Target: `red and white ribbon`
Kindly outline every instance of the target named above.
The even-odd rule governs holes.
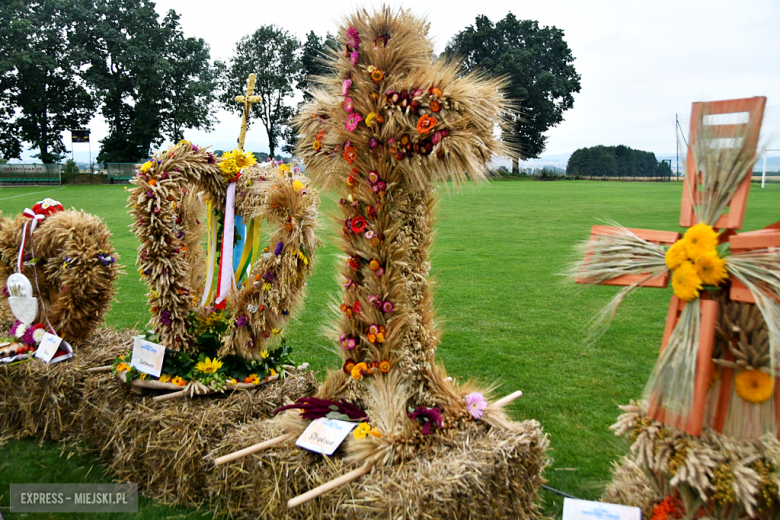
[[[22,233],[21,242],[18,255],[18,260],[17,271],[21,274],[23,265],[24,253],[28,235],[27,231],[29,226],[29,236],[31,237],[39,221],[45,220],[45,215],[34,213],[31,209],[27,208],[22,212],[28,219],[24,224]]]

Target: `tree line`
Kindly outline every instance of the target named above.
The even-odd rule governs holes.
[[[649,178],[669,178],[672,173],[669,162],[657,160],[654,153],[638,150],[622,145],[616,146],[598,146],[578,149],[570,156],[566,169],[566,175],[571,177],[634,178],[638,177]]]
[[[173,9],[160,17],[152,0],[4,0],[0,6],[0,157],[20,158],[25,145],[44,163],[59,162],[68,151],[62,139],[63,131],[84,127],[98,111],[109,125],[108,135],[102,140],[97,162],[135,162],[166,141],[178,142],[187,129],[212,130],[217,107],[239,114],[242,107],[233,100],[243,90],[249,73],[256,73],[256,92],[262,101],[252,106],[251,121],[261,124],[266,133],[272,158],[281,150],[291,154],[296,136],[290,122],[300,107],[292,102],[299,92],[307,100],[313,77],[328,74],[325,56],[343,49],[343,44],[330,34],[321,37],[311,31],[302,42],[285,30],[271,24],[239,39],[230,58],[213,61],[208,44],[202,39],[184,36],[178,15]],[[511,13],[496,23],[483,16],[454,36],[445,49],[445,56],[462,60],[464,74],[473,71],[509,78],[506,94],[517,109],[506,113],[502,135],[513,151],[513,170],[517,170],[517,159],[538,157],[545,149],[545,131],[563,121],[563,113],[574,105],[573,94],[580,91],[580,77],[573,66],[574,58],[560,29],[517,18]]]

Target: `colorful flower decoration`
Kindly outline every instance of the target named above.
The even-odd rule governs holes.
[[[676,296],[685,301],[691,301],[699,296],[699,291],[703,289],[703,285],[718,285],[728,278],[725,259],[721,258],[718,252],[718,234],[711,226],[701,223],[695,225],[688,229],[682,239],[673,244],[666,252],[665,259],[667,267],[673,271],[672,278],[672,285]]]
[[[361,233],[366,230],[367,224],[366,220],[363,216],[359,216],[352,219],[351,225],[351,229],[353,233],[357,234]]]
[[[347,118],[344,126],[346,130],[351,132],[355,130],[359,123],[364,119],[357,113],[352,112]]]
[[[371,72],[371,78],[374,83],[379,84],[384,78],[384,72],[378,69],[376,69]]]
[[[356,49],[349,54],[350,62],[352,66],[356,66],[358,64],[359,58],[359,53]]]
[[[353,48],[357,48],[361,41],[358,31],[355,27],[349,27],[346,32],[346,36],[348,44]]]
[[[31,209],[37,215],[44,215],[48,217],[60,211],[64,211],[64,208],[61,203],[51,198],[46,198],[41,201],[37,202]]]
[[[437,113],[441,110],[441,105],[438,101],[434,100],[430,102],[429,107],[432,112]]]
[[[384,326],[380,325],[373,324],[368,327],[367,332],[367,340],[373,344],[378,343],[383,343],[385,339],[386,330]]]
[[[441,410],[437,407],[433,408],[428,408],[421,406],[408,415],[411,419],[423,424],[422,433],[424,435],[429,435],[434,433],[433,428],[441,429],[443,425],[441,414]]]
[[[367,437],[372,427],[367,423],[363,422],[358,425],[353,432],[354,438],[359,440],[364,439]]]
[[[371,373],[370,369],[365,362],[360,362],[355,365],[352,369],[351,373],[351,377],[356,380],[360,380],[363,376],[368,375]]]
[[[343,156],[346,161],[350,164],[352,164],[357,157],[357,151],[355,147],[350,146],[346,147],[345,147]]]
[[[343,370],[346,374],[351,375],[352,370],[356,364],[356,363],[353,359],[349,358],[344,364],[343,366]]]
[[[343,107],[346,112],[348,113],[352,113],[354,109],[354,103],[351,97],[346,97],[343,103]]]
[[[382,373],[387,373],[391,369],[391,365],[389,361],[384,360],[379,363],[379,368]]]
[[[427,135],[437,122],[435,118],[427,114],[423,114],[418,121],[416,127],[418,133],[422,134]]]
[[[250,384],[258,385],[260,383],[260,379],[258,375],[256,374],[250,374],[250,375],[243,379],[243,383]]]
[[[377,36],[374,41],[374,47],[377,48],[384,48],[387,44],[390,38],[391,37],[387,34],[382,34],[384,35]]]
[[[354,271],[358,271],[361,267],[362,266],[362,262],[360,257],[352,256],[350,256],[348,260],[348,264]]]
[[[478,392],[473,392],[469,394],[465,398],[467,409],[475,419],[480,419],[483,415],[488,406],[487,402],[482,394]]]
[[[341,338],[341,344],[343,349],[347,350],[351,350],[357,346],[357,339],[345,335],[347,334],[342,333]]]

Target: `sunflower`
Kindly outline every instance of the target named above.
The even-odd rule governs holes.
[[[171,380],[172,379],[170,375],[165,374],[161,374],[161,375],[158,380],[159,382],[164,383],[169,383]]]
[[[223,366],[223,362],[215,358],[213,360],[207,357],[205,361],[198,362],[195,367],[195,370],[204,374],[215,373]]]
[[[679,240],[672,245],[665,253],[665,261],[666,265],[669,269],[673,270],[680,266],[684,262],[688,260],[686,244],[683,240]]]
[[[771,398],[774,392],[774,378],[770,375],[755,369],[750,370],[743,370],[734,379],[736,393],[744,400],[756,404],[761,403]]]
[[[238,150],[234,150],[235,161],[237,166],[240,168],[243,168],[251,166],[257,163],[257,161],[255,157],[251,151],[247,152],[239,152]]]
[[[251,384],[255,384],[255,385],[259,384],[260,380],[257,374],[251,374],[243,380],[243,383]]]
[[[184,386],[186,385],[186,381],[182,378],[179,376],[177,376],[173,378],[172,383],[178,386]]]
[[[718,243],[718,234],[711,226],[701,223],[693,226],[686,231],[683,240],[685,243],[689,258],[695,260],[702,254],[715,250]]]
[[[728,278],[728,273],[726,269],[726,261],[718,256],[717,252],[714,250],[703,254],[698,257],[694,264],[697,270],[698,275],[704,284],[711,285],[718,285],[724,280]]]
[[[370,424],[363,422],[357,426],[353,434],[355,439],[365,439],[371,430]]]
[[[699,292],[702,288],[702,282],[698,275],[695,266],[689,261],[684,261],[678,268],[674,270],[672,277],[672,282],[674,293],[678,298],[688,302],[693,300],[699,296]]]

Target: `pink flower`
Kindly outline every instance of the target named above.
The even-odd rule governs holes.
[[[440,131],[436,131],[431,141],[434,145],[439,143],[441,141],[442,135]]]
[[[376,171],[372,170],[369,173],[369,181],[372,183],[374,183],[378,181],[379,179],[378,174]]]
[[[342,84],[342,94],[343,96],[347,96],[351,87],[352,83],[351,79],[346,79]]]
[[[358,113],[351,113],[347,118],[344,126],[347,131],[354,131],[358,125],[363,119]]]
[[[488,406],[488,404],[481,393],[477,392],[473,392],[468,394],[465,399],[468,410],[475,419],[480,419],[483,415]]]
[[[350,53],[350,62],[352,66],[356,66],[358,64],[359,56],[359,52],[356,50]]]
[[[388,313],[393,311],[394,307],[393,303],[389,301],[385,301],[383,304],[382,308],[383,312]]]
[[[361,41],[357,29],[353,27],[349,27],[346,32],[347,41],[350,46],[354,48],[358,47]]]
[[[369,139],[369,145],[372,149],[377,147],[378,145],[379,144],[377,139],[373,137]]]
[[[351,113],[352,112],[354,107],[352,98],[350,97],[346,97],[344,101],[343,107],[344,109],[347,113]]]

